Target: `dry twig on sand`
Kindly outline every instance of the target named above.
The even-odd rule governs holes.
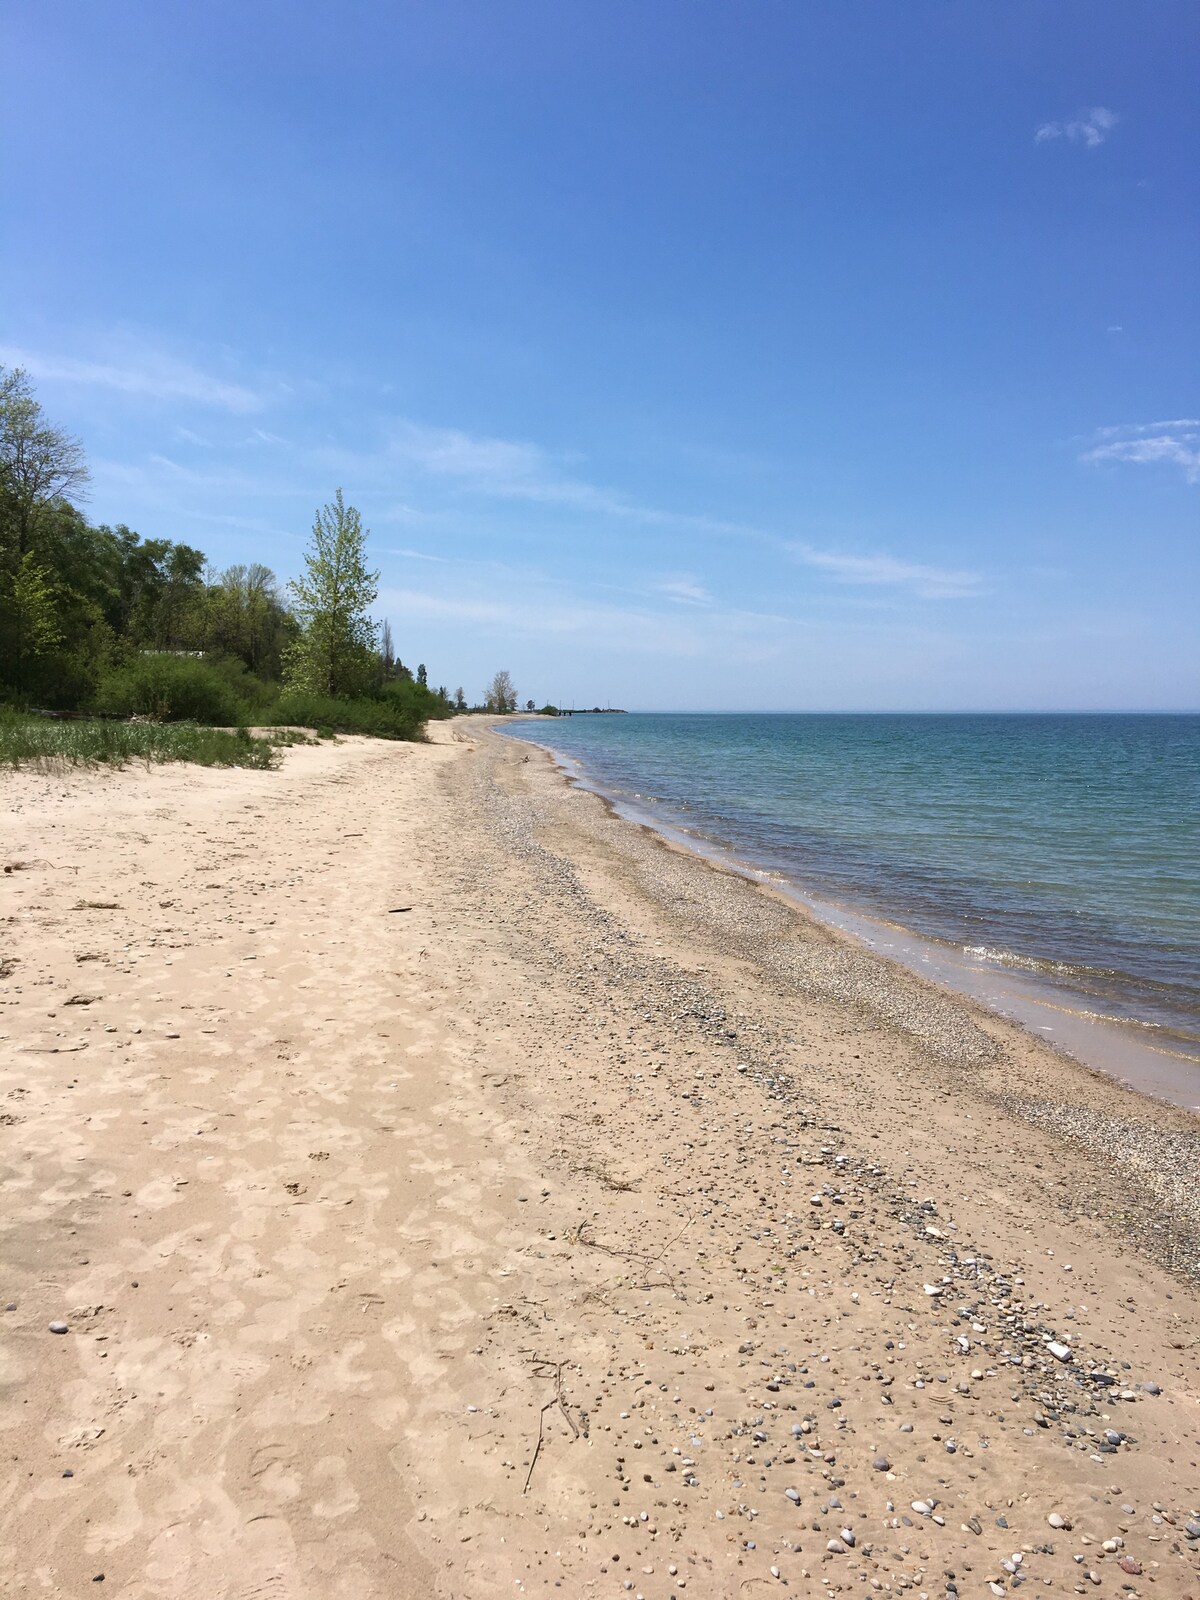
[[[580,1437],[580,1429],[571,1414],[564,1397],[562,1386],[563,1361],[553,1362],[546,1358],[534,1355],[531,1359],[535,1377],[547,1377],[553,1372],[555,1387],[555,1395],[540,1408],[537,1438],[521,1494],[527,1493],[543,1443],[546,1412],[557,1406],[576,1439]]]

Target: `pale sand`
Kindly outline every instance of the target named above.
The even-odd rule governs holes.
[[[538,1594],[684,1596],[1015,1592],[1014,1566],[1034,1591],[1119,1594],[1200,1595],[1188,1519],[1200,1514],[1196,1123],[1069,1064],[1020,1031],[863,954],[756,888],[665,848],[564,784],[545,757],[458,722],[421,748],[355,741],[291,750],[275,774],[188,769],[6,776],[0,939],[0,1263],[0,1530],[0,1593],[253,1600]],[[1044,1349],[1051,1332],[1077,1351],[1065,1364]]]

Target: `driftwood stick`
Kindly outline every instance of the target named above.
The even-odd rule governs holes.
[[[527,1493],[544,1440],[544,1428],[546,1413],[557,1406],[570,1428],[575,1439],[580,1437],[580,1431],[567,1406],[562,1385],[562,1373],[565,1363],[561,1361],[556,1362],[534,1355],[532,1359],[535,1377],[549,1376],[549,1369],[553,1369],[555,1392],[553,1398],[542,1405],[539,1411],[539,1421],[537,1438],[522,1491],[523,1495]]]

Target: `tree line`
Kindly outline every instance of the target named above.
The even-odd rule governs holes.
[[[90,480],[82,444],[47,419],[23,370],[0,368],[0,703],[58,711],[183,718],[219,724],[276,721],[413,737],[427,719],[470,709],[463,688],[431,687],[424,663],[411,670],[396,654],[390,624],[372,619],[379,574],[369,568],[362,519],[338,489],[334,501],[317,512],[302,575],[286,586],[262,563],[238,564],[216,572],[199,549],[165,538],[143,538],[124,525],[93,525],[80,508]],[[489,684],[481,710],[515,711],[517,694],[506,671]]]

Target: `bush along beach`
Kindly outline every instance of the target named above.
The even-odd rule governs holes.
[[[285,586],[259,562],[213,570],[200,550],[167,539],[143,538],[124,525],[92,525],[79,508],[89,477],[82,446],[46,418],[24,371],[0,367],[0,707],[5,711],[0,760],[116,761],[138,757],[265,765],[272,759],[270,745],[249,740],[246,727],[297,727],[399,740],[421,739],[426,722],[468,709],[464,693],[430,688],[424,663],[413,672],[395,655],[390,626],[373,618],[379,574],[369,569],[361,517],[337,489],[334,501],[317,512],[301,576]],[[80,719],[141,719],[130,727],[108,720],[37,723],[64,716]]]
[[[122,765],[135,760],[149,763],[184,761],[200,765],[266,768],[275,764],[275,744],[289,742],[288,737],[252,737],[246,729],[227,730],[188,723],[125,722],[87,719],[49,719],[5,712],[0,715],[0,767],[63,765],[77,766]]]

